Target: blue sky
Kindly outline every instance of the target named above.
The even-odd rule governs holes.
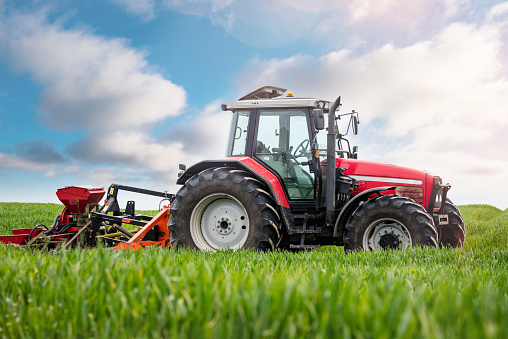
[[[179,188],[175,184],[179,163],[191,164],[200,160],[224,155],[228,135],[230,114],[220,111],[220,104],[237,98],[263,85],[272,85],[287,88],[302,96],[316,96],[330,101],[342,95],[344,112],[354,109],[360,112],[360,134],[351,141],[360,146],[360,158],[429,170],[452,184],[451,198],[458,204],[487,203],[504,209],[508,207],[508,153],[504,147],[508,142],[508,119],[507,44],[508,2],[461,0],[355,0],[265,0],[251,1],[229,0],[82,0],[16,1],[0,0],[0,201],[56,202],[55,189],[68,185],[109,186],[112,182],[174,192]]]

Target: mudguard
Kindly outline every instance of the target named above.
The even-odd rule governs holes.
[[[335,224],[333,235],[333,237],[337,237],[343,234],[338,232],[343,229],[347,221],[351,215],[361,203],[367,201],[372,194],[377,194],[381,195],[380,192],[385,191],[395,190],[397,187],[389,186],[384,187],[378,187],[366,190],[355,196],[350,199],[342,209],[337,218]]]
[[[283,188],[280,182],[276,176],[262,165],[252,158],[245,156],[239,156],[235,157],[231,157],[202,161],[197,163],[186,169],[182,175],[178,178],[176,183],[182,185],[194,175],[210,168],[221,167],[230,167],[235,168],[249,172],[256,178],[265,184],[269,189],[277,204],[285,208],[289,208],[289,204]]]

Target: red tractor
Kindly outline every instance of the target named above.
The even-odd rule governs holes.
[[[424,171],[358,160],[356,146],[352,148],[345,137],[350,130],[357,135],[359,121],[357,112],[336,114],[340,106],[340,97],[333,103],[313,98],[296,98],[291,91],[283,98],[284,88],[265,86],[233,102],[222,105],[223,110],[232,111],[233,117],[226,157],[199,162],[188,168],[182,165],[177,184],[183,184],[171,206],[169,224],[172,246],[208,250],[249,248],[272,250],[276,248],[309,249],[325,245],[343,245],[346,252],[360,250],[403,249],[409,246],[461,247],[465,238],[464,222],[459,211],[446,196],[451,185],[444,185],[440,177]],[[350,119],[345,133],[338,128],[337,120]]]

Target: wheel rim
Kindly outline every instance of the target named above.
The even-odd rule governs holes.
[[[369,251],[378,251],[389,248],[398,249],[404,249],[412,245],[412,238],[407,228],[400,222],[396,220],[387,218],[383,218],[375,221],[369,225],[363,237],[363,249]]]
[[[215,251],[222,248],[236,249],[241,248],[246,242],[249,232],[249,222],[248,215],[243,205],[235,198],[227,194],[217,193],[206,197],[199,202],[194,209],[191,215],[190,222],[190,232],[193,240],[197,247],[201,250]]]

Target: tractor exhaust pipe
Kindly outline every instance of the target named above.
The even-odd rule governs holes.
[[[328,118],[327,148],[326,187],[326,222],[327,226],[331,226],[335,223],[333,219],[335,207],[335,180],[336,182],[335,173],[336,145],[335,126],[335,112],[339,109],[341,99],[340,95],[335,101],[330,108]]]

